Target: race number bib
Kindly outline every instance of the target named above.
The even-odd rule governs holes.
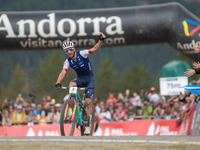
[[[76,94],[77,92],[77,87],[70,87],[69,92],[71,94]]]

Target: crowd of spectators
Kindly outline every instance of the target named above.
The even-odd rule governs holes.
[[[110,92],[108,100],[105,102],[99,98],[95,98],[95,102],[94,102],[96,113],[96,117],[98,117],[98,122],[102,123],[113,122],[130,121],[138,119],[177,119],[177,123],[179,124],[184,118],[190,114],[191,107],[192,108],[195,104],[195,103],[199,101],[199,96],[195,94],[191,93],[186,90],[184,96],[181,92],[179,95],[166,97],[165,97],[159,94],[161,93],[156,93],[156,89],[155,87],[151,87],[149,93],[147,90],[135,91],[133,91],[132,95],[128,89],[126,90],[124,95],[121,93],[118,94],[117,99],[112,92],[111,94]]]
[[[103,100],[98,97],[94,99],[93,103],[95,107],[95,115],[99,123],[103,123],[114,122],[131,121],[137,119],[177,119],[177,123],[181,123],[181,122],[190,112],[190,110],[193,106],[199,99],[199,96],[196,95],[185,90],[185,94],[184,95],[180,93],[180,95],[176,96],[165,97],[160,95],[160,93],[156,93],[156,87],[151,87],[149,91],[145,90],[137,91],[133,91],[131,94],[129,89],[126,90],[124,94],[119,92],[117,99],[111,91],[107,100]],[[65,96],[62,101],[56,104],[56,100],[51,98],[51,96],[43,96],[42,103],[37,105],[32,101],[24,98],[19,94],[15,101],[7,98],[4,101],[0,110],[0,122],[3,127],[5,135],[6,133],[5,126],[20,125],[31,125],[38,124],[42,125],[47,124],[56,124],[60,122],[60,115],[63,101],[67,98]]]
[[[41,104],[36,105],[32,100],[26,99],[25,99],[19,94],[15,101],[11,101],[13,100],[7,98],[3,100],[2,109],[0,109],[0,123],[2,126],[5,134],[7,134],[6,129],[5,131],[5,126],[20,125],[32,125],[37,124],[41,125],[48,124],[56,124],[60,122],[60,113],[62,106],[62,102],[58,103],[54,103],[57,102],[49,96],[43,96],[43,99]]]

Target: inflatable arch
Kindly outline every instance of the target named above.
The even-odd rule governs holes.
[[[61,48],[62,43],[66,40],[70,40],[74,42],[76,46],[80,48],[93,46],[97,42],[98,38],[97,35],[101,32],[105,33],[108,36],[103,46],[117,46],[132,45],[156,43],[167,43],[179,51],[196,61],[199,59],[199,54],[196,54],[192,47],[196,45],[200,44],[200,38],[198,35],[200,32],[200,19],[194,15],[178,3],[166,3],[164,4],[130,7],[99,9],[78,10],[58,11],[44,11],[12,12],[0,12],[0,50],[7,50],[50,49]]]

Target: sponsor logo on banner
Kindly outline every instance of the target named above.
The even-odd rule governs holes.
[[[184,28],[184,32],[186,36],[193,36],[196,32],[200,30],[200,24],[199,23],[187,18],[182,22]],[[189,24],[191,24],[195,27],[193,29],[189,31],[188,23]]]
[[[113,128],[107,127],[104,132],[102,131],[101,127],[98,127],[97,131],[94,133],[94,136],[128,136],[128,135],[132,136],[137,135],[137,132],[127,132],[125,133],[123,128]]]
[[[118,37],[108,38],[105,39],[105,45],[120,44],[125,44],[125,39],[123,36],[121,37],[118,35],[122,35],[126,32],[122,28],[122,20],[119,16],[115,16],[105,17],[104,16],[92,18],[91,17],[79,18],[76,20],[69,18],[60,18],[60,21],[56,17],[56,13],[49,13],[46,18],[40,20],[36,20],[29,18],[18,20],[16,23],[16,27],[12,24],[11,24],[9,16],[6,14],[2,14],[0,17],[0,32],[6,33],[5,38],[15,38],[22,39],[19,44],[24,48],[47,48],[60,47],[64,41],[70,41],[74,42],[75,46],[93,46],[96,42],[96,37],[101,31],[101,24],[106,25],[105,30],[105,34],[109,36],[116,35]],[[88,35],[88,26],[90,27],[92,32],[90,36],[95,36],[95,38],[91,38],[85,39]],[[58,37],[67,38],[64,40],[58,40]],[[77,36],[79,38],[72,39],[73,36]],[[25,37],[28,40],[24,40]]]
[[[190,37],[194,35],[195,33],[200,32],[200,25],[199,23],[187,18],[181,23],[183,24],[184,32],[185,36]],[[193,48],[193,46],[198,46],[200,43],[200,41],[191,40],[191,42],[189,43],[185,43],[181,44],[180,42],[177,42],[177,49],[186,50],[192,50]],[[184,51],[184,53],[197,53],[194,51]]]
[[[55,131],[49,130],[51,131],[47,130],[45,131],[41,129],[40,129],[37,134],[35,132],[31,126],[28,130],[28,133],[27,131],[26,136],[60,136],[58,131],[56,129]]]
[[[178,135],[178,131],[170,131],[170,126],[164,126],[158,125],[156,126],[154,122],[152,122],[148,129],[148,131],[146,135],[152,136],[153,135]]]

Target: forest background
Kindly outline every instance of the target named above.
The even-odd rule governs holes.
[[[162,66],[172,60],[184,60],[191,66],[193,61],[180,53],[166,43],[161,43],[159,44],[141,45],[137,46],[105,47],[101,48],[98,52],[89,56],[92,64],[95,76],[95,97],[98,96],[103,100],[107,100],[109,92],[114,92],[116,97],[120,92],[124,94],[126,89],[130,89],[131,93],[136,90],[139,91],[143,89],[149,90],[150,86],[155,86],[159,93],[159,79],[162,75],[161,72]],[[56,102],[60,102],[67,92],[63,90],[59,90],[54,87],[56,81],[59,74],[62,69],[63,63],[66,57],[61,48],[54,50],[51,49],[47,50],[14,50],[12,51],[0,50],[0,106],[5,98],[11,98],[14,102],[19,93],[26,99],[32,98],[28,95],[32,94],[36,96],[35,103],[41,103],[43,95],[50,95],[51,97],[56,99]],[[86,9],[122,7],[157,4],[171,2],[178,2],[195,15],[199,17],[200,15],[200,0],[122,0],[108,0],[110,1],[103,0],[99,1],[87,0],[82,1],[78,0],[49,0],[45,1],[37,0],[0,0],[0,11],[34,11],[57,10]],[[71,68],[67,73],[66,77],[62,83],[63,85],[68,86],[68,83],[77,76]]]

